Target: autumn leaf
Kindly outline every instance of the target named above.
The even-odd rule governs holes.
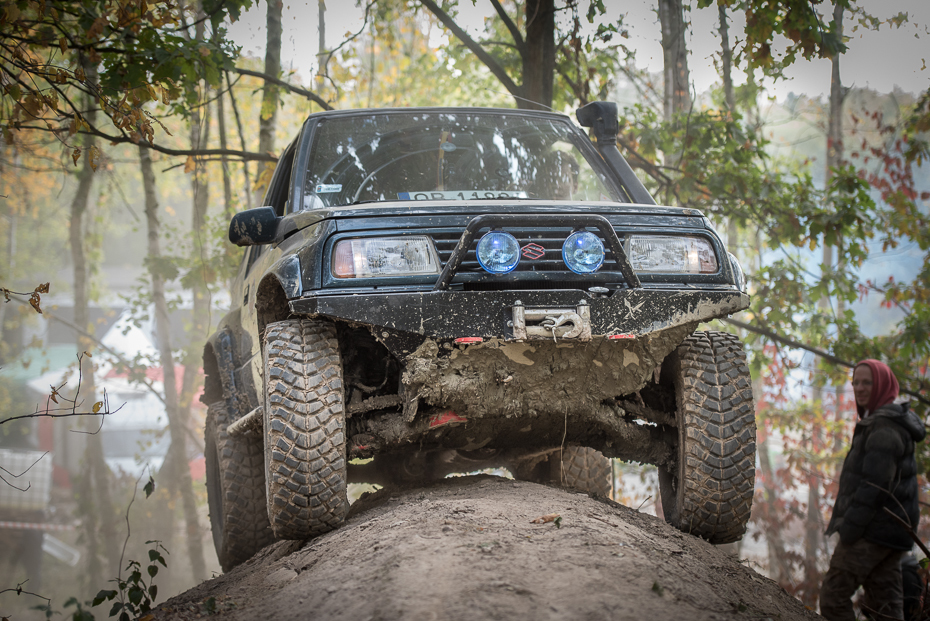
[[[63,55],[64,54],[68,51],[67,41],[66,37],[63,36],[59,38],[59,47]]]
[[[91,26],[91,28],[87,31],[86,35],[88,39],[94,39],[101,35],[104,29],[108,24],[106,17],[101,16],[96,19]]]
[[[536,524],[540,524],[556,522],[559,527],[561,520],[561,516],[556,513],[549,514],[536,518],[529,523]]]
[[[194,171],[196,167],[196,162],[193,156],[188,156],[184,166],[184,174],[188,174]]]
[[[93,171],[97,170],[99,164],[100,154],[99,149],[95,146],[92,145],[89,150],[88,155],[88,161]]]
[[[50,289],[50,283],[46,282],[36,287],[34,291],[41,294],[45,294],[49,293]]]
[[[97,401],[93,406],[92,410],[95,415],[99,412],[103,405],[103,401]]]
[[[81,156],[81,149],[76,147],[72,153],[72,158],[75,166],[78,162]]]
[[[31,296],[29,301],[31,305],[38,314],[44,314],[40,306],[41,299],[38,293],[33,292]]]

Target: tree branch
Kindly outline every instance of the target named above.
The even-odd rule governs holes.
[[[318,104],[325,110],[334,110],[332,106],[318,95],[308,90],[292,85],[285,81],[261,72],[238,68],[233,68],[233,70],[241,75],[245,75],[259,78],[282,87],[294,93],[302,96]]]
[[[72,322],[47,312],[43,312],[43,316],[47,319],[59,322],[75,331],[77,333],[93,341],[99,347],[114,357],[120,362],[130,368],[134,365],[117,352],[104,344],[93,335],[87,332]],[[165,401],[163,395],[156,390],[151,382],[146,379],[142,379],[141,381],[164,405]],[[13,297],[12,300],[23,305],[29,304],[28,303]],[[166,391],[168,386],[164,386]]]
[[[454,21],[450,15],[444,11],[432,0],[421,0],[421,4],[436,16],[464,45],[468,47],[514,97],[522,97],[523,88],[515,83],[497,61],[492,57]]]
[[[728,317],[719,319],[721,321],[763,336],[788,347],[805,350],[818,356],[833,364],[850,368],[855,367],[855,364],[837,357],[821,349],[795,341],[766,328],[753,325],[731,318]],[[902,387],[899,391],[915,398],[926,405],[930,405],[930,400],[923,396],[919,393]],[[909,381],[917,381],[913,378],[907,377]]]
[[[155,143],[151,143],[144,140],[134,141],[128,136],[116,136],[105,133],[95,127],[91,127],[90,130],[83,130],[79,133],[87,133],[107,140],[114,144],[132,144],[149,148],[153,150],[170,156],[217,157],[233,157],[248,161],[252,160],[275,162],[279,159],[272,154],[251,152],[229,149],[171,149]],[[59,130],[50,130],[46,127],[34,125],[22,125],[20,129],[29,129],[54,133]]]
[[[521,59],[525,58],[526,52],[526,44],[519,29],[506,12],[498,0],[491,0],[491,2],[504,24],[510,32],[514,40],[516,48],[520,54]]]

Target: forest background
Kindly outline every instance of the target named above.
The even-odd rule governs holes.
[[[753,307],[714,328],[738,331],[748,346],[757,404],[758,450],[756,493],[751,529],[737,553],[812,607],[831,547],[822,535],[856,414],[847,389],[850,363],[870,356],[890,362],[919,415],[926,418],[930,401],[930,174],[930,76],[920,52],[905,54],[905,40],[926,44],[928,29],[922,14],[867,1],[658,0],[635,25],[622,4],[596,0],[501,2],[408,1],[287,5],[239,0],[182,3],[139,0],[17,1],[0,4],[0,284],[9,302],[0,305],[0,435],[7,443],[36,432],[36,413],[83,435],[46,520],[78,525],[67,541],[82,552],[79,573],[54,560],[45,564],[39,602],[87,601],[155,538],[172,553],[160,579],[163,598],[217,572],[198,468],[185,467],[202,449],[203,410],[198,407],[202,343],[230,303],[224,292],[241,253],[225,241],[229,216],[259,203],[277,156],[309,114],[320,109],[428,105],[542,108],[567,113],[597,98],[620,102],[622,111],[621,150],[660,203],[701,209],[714,223],[746,269]],[[99,428],[121,412],[96,389],[104,374],[124,377],[156,396],[166,416],[164,467],[152,471],[153,497],[134,499],[140,481],[108,466]],[[882,73],[913,66],[898,87],[882,93],[843,79],[847,59],[873,33],[895,33],[894,53]],[[617,464],[616,499],[655,512],[655,478],[649,471]],[[49,336],[56,325],[66,331],[72,367],[44,396],[28,392],[26,382],[55,368]],[[100,341],[125,310],[127,328],[154,325],[151,352],[125,352]],[[24,595],[0,594],[0,614],[22,606]],[[255,46],[256,18],[264,25],[262,52],[245,53],[239,45]],[[19,585],[24,575],[14,566],[0,587]],[[654,60],[647,59],[635,41],[655,41]],[[282,50],[293,44],[298,59],[282,67]],[[6,468],[0,485],[22,484]],[[792,87],[799,71],[808,77],[802,89]],[[698,59],[690,48],[715,48]],[[930,452],[924,445],[920,457],[925,470]],[[921,474],[922,501],[930,484]]]

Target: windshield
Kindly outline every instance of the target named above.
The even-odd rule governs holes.
[[[588,201],[621,200],[586,159],[578,141],[588,140],[576,132],[569,122],[500,112],[412,113],[389,113],[321,119],[314,135],[305,190],[305,205],[311,208],[346,205],[370,201],[424,200],[531,199]]]

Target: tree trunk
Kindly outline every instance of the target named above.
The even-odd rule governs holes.
[[[768,429],[760,424],[759,429],[757,448],[761,473],[761,481],[763,489],[762,505],[759,509],[763,515],[763,520],[768,556],[768,567],[772,577],[777,583],[783,587],[787,586],[790,579],[790,570],[788,565],[785,545],[781,532],[782,521],[787,517],[779,511],[779,496],[777,482],[777,475],[771,461]]]
[[[658,0],[658,12],[661,26],[664,57],[664,113],[666,121],[671,122],[676,115],[690,112],[691,104],[689,85],[689,74],[685,36],[685,25],[681,0]]]
[[[87,530],[89,555],[88,577],[100,579],[103,568],[99,563],[100,543],[107,562],[105,570],[112,577],[119,572],[119,546],[115,522],[116,518],[111,492],[110,472],[104,459],[101,437],[97,431],[101,422],[95,416],[84,419],[85,438],[83,494],[94,501],[83,505],[89,509]],[[96,140],[91,134],[85,134],[82,143],[83,164],[78,179],[78,187],[71,204],[69,237],[74,275],[74,323],[91,334],[95,331],[89,315],[89,292],[87,256],[84,245],[84,224],[94,178],[94,169],[91,165],[92,154],[96,148]],[[92,358],[83,355],[81,362],[81,383],[78,398],[83,406],[92,405],[96,402],[96,390]],[[95,126],[96,117],[95,102],[87,97],[85,117],[91,127]],[[86,61],[81,63],[89,81],[97,82],[96,66]],[[92,349],[92,341],[77,334],[76,342],[79,352]]]
[[[828,122],[827,151],[827,182],[832,178],[832,168],[836,167],[842,161],[844,149],[843,145],[842,112],[845,94],[840,75],[840,54],[835,54],[832,59],[832,63],[830,98],[830,114]],[[838,2],[834,8],[834,20],[838,26],[839,36],[843,37],[843,24],[844,8]]]
[[[191,290],[193,300],[192,325],[188,332],[188,346],[185,353],[180,395],[177,404],[177,431],[171,429],[171,443],[163,466],[168,484],[181,499],[186,529],[186,543],[194,581],[206,580],[206,566],[204,558],[201,532],[188,462],[187,439],[190,420],[190,409],[199,379],[200,359],[200,348],[197,344],[202,343],[209,331],[210,292],[207,285],[208,273],[207,263],[209,259],[204,220],[209,194],[204,162],[196,160],[191,182],[193,198],[192,247],[191,263],[192,267]],[[192,150],[206,148],[208,141],[210,106],[196,106],[191,111],[190,141]],[[198,42],[204,39],[204,13],[198,6],[194,37]],[[209,89],[205,86],[202,101],[209,101]],[[176,384],[169,387],[166,382],[165,392],[177,389]]]
[[[244,152],[247,151],[247,145],[235,95],[230,81],[228,71],[225,75],[231,107],[236,123],[241,148]],[[252,207],[251,186],[248,161],[242,161],[244,181],[244,192],[246,200],[245,208],[249,209]]]
[[[735,113],[735,98],[731,74],[732,66],[732,52],[729,41],[726,8],[721,3],[718,7],[719,32],[721,40],[721,70],[724,92],[724,101],[731,119]],[[735,218],[729,217],[727,221],[727,242],[728,250],[740,258],[738,246],[738,226]]]
[[[206,572],[189,469],[185,452],[182,448],[187,446],[186,433],[187,427],[179,403],[175,365],[173,359],[170,335],[170,318],[166,299],[164,277],[153,266],[157,266],[160,256],[160,224],[157,212],[158,207],[156,186],[150,151],[147,147],[140,147],[139,151],[145,201],[145,210],[147,225],[147,262],[150,268],[159,360],[163,371],[164,398],[172,450],[171,460],[173,472],[169,474],[174,480],[173,486],[181,492],[188,534],[188,551],[195,580],[206,578]]]
[[[526,52],[523,56],[522,86],[523,98],[517,100],[518,107],[522,109],[550,110],[553,102],[553,86],[555,67],[555,13],[554,0],[527,0],[525,8],[526,26]]]
[[[188,463],[186,435],[189,427],[191,405],[198,386],[200,363],[200,345],[209,334],[211,295],[209,289],[206,263],[209,251],[206,241],[205,218],[209,197],[209,191],[204,162],[198,162],[192,175],[193,210],[191,235],[193,243],[191,261],[194,277],[191,281],[193,304],[189,343],[185,356],[177,421],[180,425],[179,433],[175,436],[173,431],[170,450],[173,468],[173,477],[182,501],[186,525],[187,543],[194,579],[199,582],[207,577],[199,522]],[[209,126],[209,107],[203,107],[205,117],[201,119],[199,109],[193,109],[191,117],[191,149],[207,148]]]
[[[282,0],[270,0],[267,4],[267,13],[266,24],[267,34],[264,73],[271,76],[278,77],[281,70],[280,64],[282,29],[282,12],[283,4]],[[263,88],[259,136],[259,153],[274,153],[275,144],[276,115],[278,104],[278,88],[273,84],[266,82]]]
[[[846,91],[842,84],[840,73],[840,54],[835,54],[832,59],[830,99],[830,113],[828,123],[826,175],[826,184],[830,183],[833,176],[833,169],[841,165],[844,158],[843,123],[843,107]],[[834,20],[838,26],[839,36],[843,37],[843,26],[844,8],[838,2],[834,8]],[[837,316],[841,318],[845,310],[845,301],[840,297],[837,301]],[[844,267],[843,257],[838,257],[837,271]],[[825,246],[824,258],[825,262],[827,258],[826,252],[827,247]],[[824,265],[831,265],[826,261]],[[832,262],[832,249],[830,258]]]
[[[842,123],[842,111],[844,95],[840,74],[839,65],[840,55],[836,54],[832,60],[830,103],[830,114],[828,122],[826,174],[826,184],[829,185],[833,176],[833,169],[840,164],[843,156]],[[806,528],[805,563],[806,582],[809,584],[820,579],[817,557],[823,545],[822,531],[823,527],[819,507],[820,495],[819,480],[811,475],[810,484],[808,516]],[[823,431],[821,425],[816,425],[812,431],[812,454],[816,455],[824,444]],[[822,264],[825,270],[833,270],[833,248],[823,241]],[[826,411],[823,405],[823,390],[816,382],[813,394],[813,406],[821,408],[826,421]],[[839,34],[842,38],[843,7],[838,3],[834,8],[834,18],[839,28]],[[830,298],[826,294],[818,302],[818,311],[824,314],[830,313]],[[816,513],[811,505],[816,502]],[[811,603],[817,596],[811,595]]]
[[[327,66],[330,58],[330,54],[328,54],[325,39],[325,13],[326,11],[325,0],[318,0],[318,58],[319,66],[317,74],[317,88],[321,94],[324,86],[327,73]]]
[[[231,219],[237,210],[235,203],[232,189],[228,158],[224,155],[221,159],[224,199],[224,214],[227,219]],[[225,119],[224,98],[223,93],[218,93],[216,101],[218,129],[218,136],[221,149],[225,150],[228,148],[227,141],[227,135]]]
[[[719,30],[722,51],[721,60],[721,68],[724,90],[724,98],[726,106],[731,115],[735,112],[735,98],[731,74],[732,66],[732,51],[729,40],[726,7],[722,4],[718,4]]]

